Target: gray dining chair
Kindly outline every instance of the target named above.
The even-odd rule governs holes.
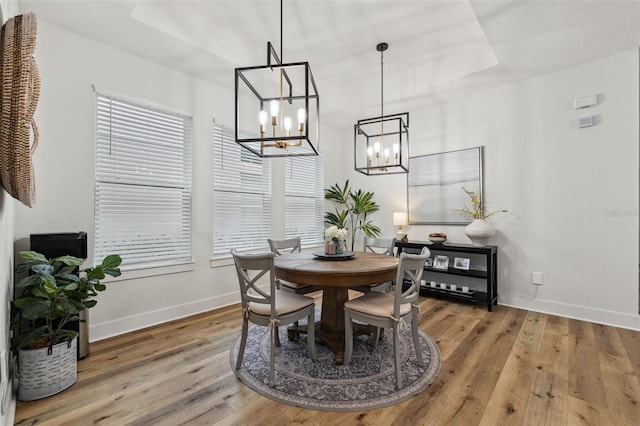
[[[424,367],[424,362],[418,334],[418,303],[421,278],[426,260],[429,256],[429,251],[426,247],[420,255],[401,253],[396,278],[397,285],[392,293],[372,292],[348,301],[344,304],[345,316],[345,339],[344,366],[348,365],[351,361],[353,349],[353,319],[376,327],[373,345],[378,344],[380,328],[393,328],[393,347],[396,378],[396,385],[397,389],[402,389],[402,380],[400,358],[400,344],[399,339],[400,329],[404,323],[410,323],[418,365]],[[403,282],[410,285],[403,291]]]
[[[291,238],[282,240],[267,239],[271,252],[276,256],[285,255],[290,253],[301,252],[301,241],[300,237]],[[306,285],[300,284],[278,279],[277,282],[279,289],[292,292],[299,294],[306,294],[317,291],[322,290],[322,288],[318,286]]]
[[[365,236],[364,240],[363,249],[364,252],[369,252],[386,255],[395,256],[394,251],[396,238],[385,239],[379,238],[371,238]],[[393,282],[390,281],[376,286],[360,286],[353,289],[365,293],[372,291],[377,291],[388,292],[392,289]]]
[[[274,257],[273,253],[251,254],[240,254],[233,248],[231,252],[236,268],[240,289],[243,317],[241,341],[235,368],[236,370],[240,370],[246,345],[249,322],[259,325],[268,327],[270,332],[270,361],[269,386],[273,387],[275,375],[275,348],[279,346],[278,331],[278,326],[291,324],[307,316],[307,340],[308,350],[312,359],[316,360],[315,341],[315,304],[312,298],[276,289],[276,284],[274,266]],[[269,292],[265,291],[261,286],[268,278]]]

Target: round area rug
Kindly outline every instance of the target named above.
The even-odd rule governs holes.
[[[266,327],[250,325],[246,347],[241,369],[235,372],[235,367],[240,341],[239,337],[230,354],[231,368],[244,384],[265,397],[288,404],[310,409],[329,411],[360,411],[389,406],[405,400],[423,391],[434,381],[440,370],[441,361],[439,349],[431,337],[419,330],[425,367],[418,367],[409,326],[405,326],[401,332],[401,356],[403,388],[398,391],[395,387],[395,371],[393,359],[393,347],[391,329],[385,330],[384,337],[376,347],[372,346],[372,335],[355,337],[352,360],[348,366],[335,365],[332,351],[318,340],[316,344],[317,360],[313,361],[308,353],[306,335],[302,335],[294,341],[288,341],[286,327],[279,327],[281,346],[276,348],[274,388],[268,387],[270,340]]]

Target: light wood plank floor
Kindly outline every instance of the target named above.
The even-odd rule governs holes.
[[[351,413],[333,413],[302,409],[272,401],[253,392],[235,378],[229,365],[229,349],[240,334],[240,307],[225,308],[91,344],[90,356],[79,362],[79,382],[61,394],[36,402],[18,402],[16,425],[39,425],[288,425],[292,424],[391,425],[640,425],[640,333],[632,331],[500,306],[489,314],[483,305],[470,305],[435,299],[421,299],[420,327],[437,341],[442,354],[442,369],[435,382],[422,393],[407,401],[389,408]]]

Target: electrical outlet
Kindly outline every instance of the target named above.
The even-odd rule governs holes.
[[[542,272],[532,272],[531,275],[531,280],[533,285],[543,285],[543,276]]]

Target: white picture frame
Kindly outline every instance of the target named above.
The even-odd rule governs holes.
[[[432,268],[435,269],[443,270],[447,270],[448,269],[449,259],[447,256],[440,255],[436,255],[434,259]]]
[[[454,259],[454,263],[453,268],[463,270],[469,270],[470,266],[470,259],[468,258],[455,257]]]

